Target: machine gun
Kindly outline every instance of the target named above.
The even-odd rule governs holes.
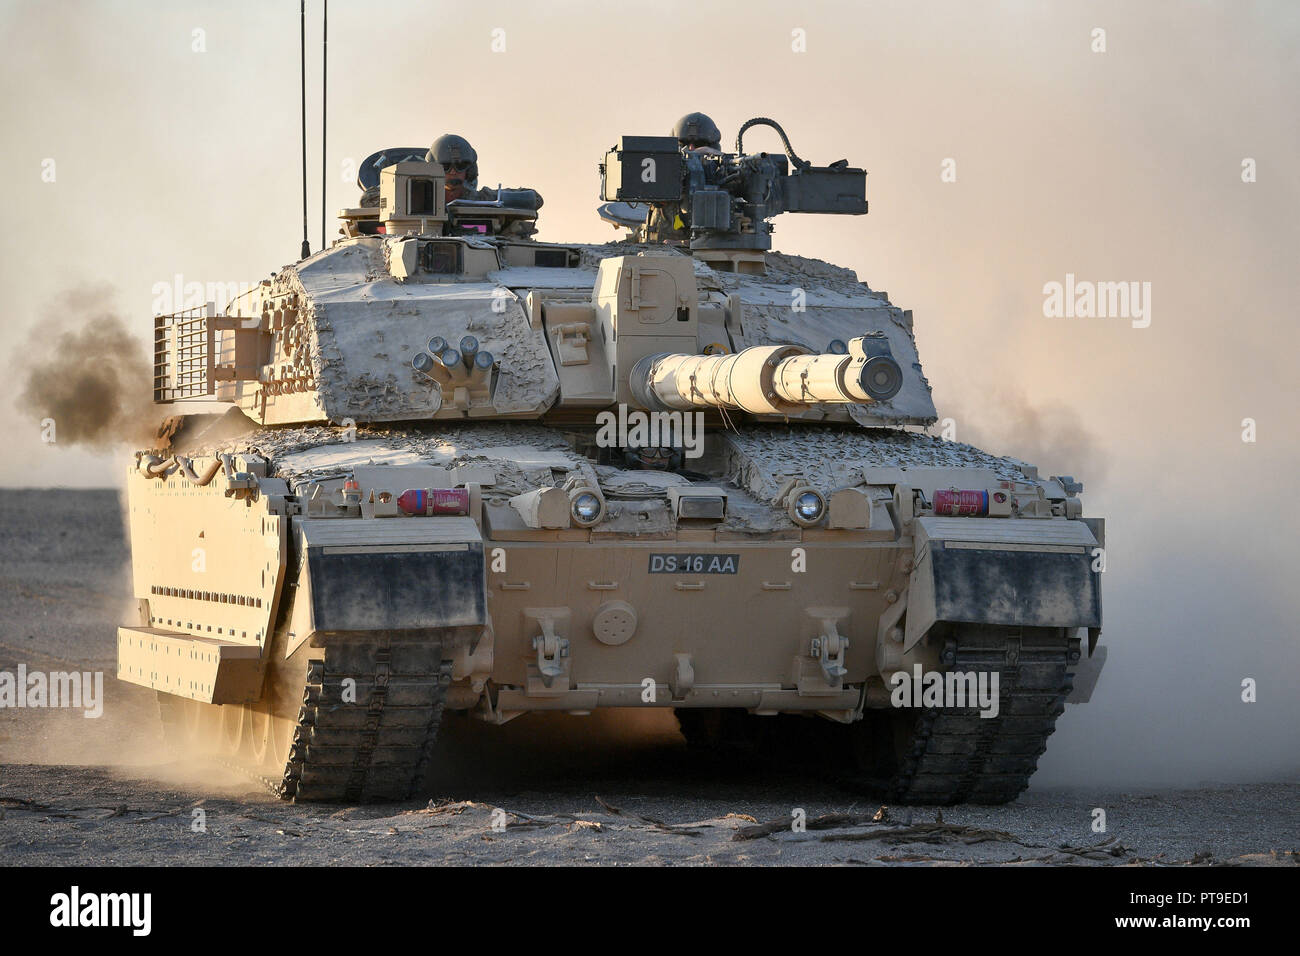
[[[820,168],[796,156],[783,129],[773,120],[761,117],[748,120],[738,131],[734,154],[684,147],[672,136],[624,136],[606,155],[601,167],[603,201],[602,215],[617,224],[639,228],[639,239],[686,243],[693,253],[739,251],[762,252],[771,248],[771,218],[783,212],[862,215],[868,210],[865,194],[865,171],[840,160]],[[755,125],[771,126],[781,135],[785,154],[744,154],[743,134]],[[650,214],[642,217],[616,204],[647,204]]]

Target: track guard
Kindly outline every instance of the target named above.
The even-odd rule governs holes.
[[[286,657],[315,632],[404,632],[454,628],[480,628],[487,623],[483,545],[480,530],[471,518],[441,517],[424,519],[294,519],[301,556],[298,595]]]
[[[1087,523],[1065,519],[996,519],[924,517],[915,520],[915,562],[909,589],[904,649],[909,650],[939,621],[1042,627],[1101,627],[1101,599],[1099,573],[1093,570],[1093,551],[1099,543]]]

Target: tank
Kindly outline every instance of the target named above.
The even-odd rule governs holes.
[[[1026,787],[1066,702],[1086,702],[1099,673],[1104,521],[1083,515],[1079,481],[927,434],[937,415],[913,337],[913,317],[844,267],[771,250],[771,220],[779,214],[865,215],[866,173],[842,160],[819,167],[797,157],[780,126],[761,117],[742,126],[732,153],[663,136],[622,136],[600,162],[601,216],[624,234],[605,245],[536,241],[542,197],[532,189],[477,190],[449,200],[444,168],[417,149],[382,150],[361,166],[362,205],[340,211],[340,237],[217,309],[210,306],[155,318],[154,397],[164,421],[157,447],[135,453],[127,477],[136,618],[118,630],[118,678],[157,690],[166,739],[241,767],[287,800],[400,800],[420,792],[446,710],[498,725],[536,711],[587,715],[600,708],[672,708],[691,747],[756,747],[896,803],[1009,802]],[[745,152],[742,135],[755,124],[775,128],[785,152]]]

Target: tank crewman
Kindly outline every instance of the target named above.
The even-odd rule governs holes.
[[[678,140],[680,145],[689,149],[706,149],[714,153],[721,153],[721,134],[716,124],[708,115],[701,112],[692,112],[681,117],[674,126],[672,133]]]
[[[454,134],[442,134],[425,154],[425,161],[442,163],[445,175],[444,188],[447,203],[459,199],[492,200],[497,199],[497,191],[489,189],[477,189],[477,155],[471,144],[461,136]],[[377,207],[379,203],[379,186],[375,184],[363,192],[360,202],[361,207]]]
[[[427,161],[441,163],[445,173],[445,195],[447,202],[464,199],[475,200],[494,200],[498,197],[495,190],[477,188],[478,171],[476,151],[468,141],[459,135],[447,133],[435,140],[426,157]]]
[[[721,154],[721,133],[715,122],[706,114],[696,111],[684,115],[675,123],[671,133],[678,141],[679,145],[686,150]],[[646,233],[649,240],[684,242],[689,239],[689,220],[679,205],[665,205],[662,210],[657,206],[652,206],[647,222]]]
[[[478,169],[476,152],[468,141],[456,134],[443,134],[433,144],[426,157],[427,161],[440,163],[444,170],[445,197],[448,203],[457,200],[497,201],[502,196],[496,188],[477,189]],[[501,230],[501,234],[527,237],[537,231],[532,221],[521,219],[505,225]],[[532,208],[540,209],[543,201],[541,195],[534,190],[529,190],[536,205]],[[511,190],[507,192],[523,192],[523,190]]]

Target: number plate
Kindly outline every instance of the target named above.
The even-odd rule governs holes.
[[[652,553],[649,557],[649,573],[698,574],[737,574],[740,554],[661,553]]]

